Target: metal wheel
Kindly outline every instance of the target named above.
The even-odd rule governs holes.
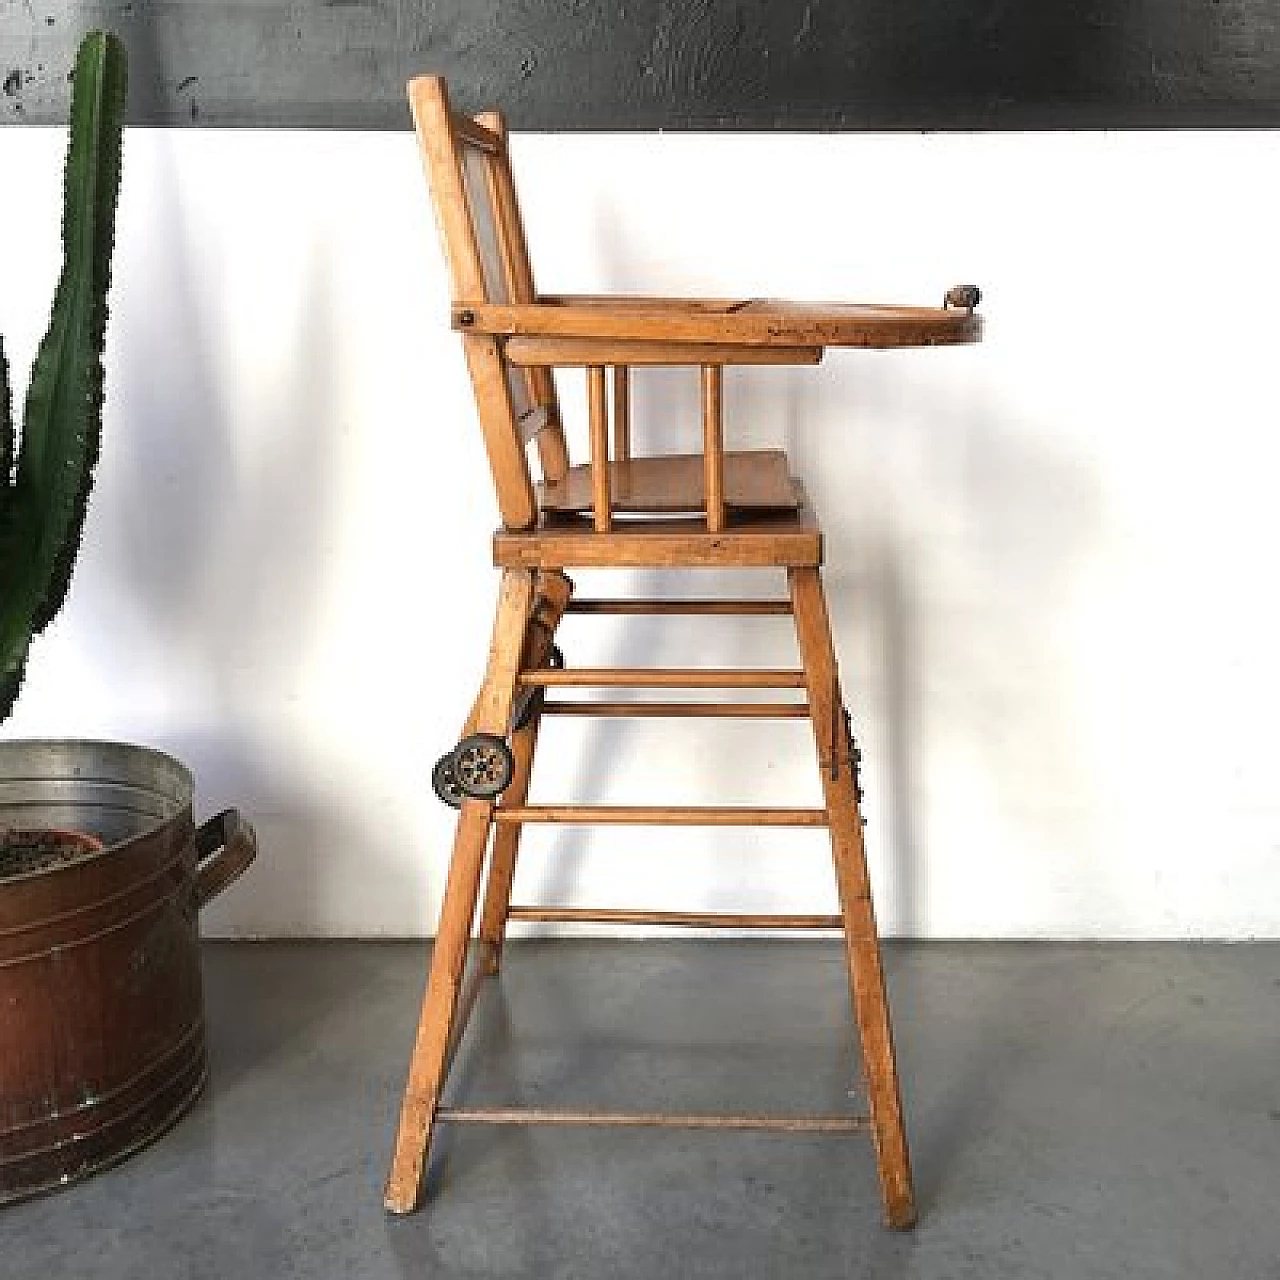
[[[452,767],[456,784],[464,797],[491,800],[500,795],[510,783],[514,772],[514,759],[505,740],[493,734],[481,733],[469,736],[459,743],[452,755]]]
[[[438,799],[453,808],[460,808],[463,796],[454,771],[454,754],[451,750],[437,760],[432,770],[431,781],[433,790]]]

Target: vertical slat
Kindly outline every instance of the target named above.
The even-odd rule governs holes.
[[[491,190],[507,259],[512,298],[520,302],[532,302],[536,297],[536,288],[526,236],[511,169],[507,127],[501,112],[491,111],[477,114],[476,120],[497,135],[503,145],[490,164]],[[552,369],[532,365],[526,372],[535,404],[548,410],[550,421],[537,435],[537,446],[544,478],[552,483],[562,480],[569,468],[568,453]]]
[[[721,532],[725,527],[723,464],[723,430],[722,367],[708,364],[701,370],[707,527],[709,532]]]
[[[605,368],[591,365],[588,369],[588,396],[594,525],[597,532],[607,532],[611,529],[607,407]]]
[[[444,80],[434,76],[423,76],[410,81],[409,89],[411,110],[433,199],[433,205],[449,264],[455,302],[484,301],[485,293],[479,250],[474,236]]]
[[[452,292],[454,303],[479,303],[487,300],[481,253],[468,196],[459,141],[444,82],[438,77],[427,76],[414,79],[408,87],[411,109],[428,178],[432,202],[450,270]],[[527,529],[537,521],[537,505],[502,355],[495,340],[476,336],[463,340],[503,523],[509,529]]]
[[[631,457],[629,368],[623,364],[613,368],[613,395],[614,459],[619,462],[629,461]]]
[[[474,335],[463,335],[463,346],[474,390],[486,449],[504,524],[508,529],[528,529],[537,520],[537,503],[514,416],[504,362],[496,339]]]

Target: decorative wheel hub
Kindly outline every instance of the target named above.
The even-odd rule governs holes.
[[[505,740],[497,735],[481,733],[468,736],[453,750],[438,760],[432,774],[433,789],[440,799],[455,808],[466,798],[494,800],[509,786],[514,773],[514,759]]]
[[[488,790],[498,784],[505,774],[505,762],[500,752],[488,745],[469,746],[458,753],[454,761],[454,772],[459,785],[467,792]]]

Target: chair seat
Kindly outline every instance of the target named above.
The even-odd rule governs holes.
[[[527,531],[499,530],[493,538],[494,565],[505,568],[630,568],[651,567],[795,568],[820,566],[823,556],[822,533],[797,481],[802,505],[794,511],[733,510],[728,528],[718,532],[707,531],[705,516],[651,515],[622,524],[606,534],[595,531],[588,515],[574,513],[544,513],[536,527]]]
[[[705,511],[704,459],[701,454],[632,459],[610,463],[610,494],[612,510],[622,513],[670,515]],[[726,507],[741,512],[795,512],[802,506],[803,494],[789,470],[786,454],[781,449],[724,453],[724,494]],[[591,466],[572,466],[562,481],[538,486],[539,505],[544,513],[565,515],[589,512],[592,508]]]

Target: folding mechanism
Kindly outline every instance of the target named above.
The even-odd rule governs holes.
[[[458,810],[453,850],[385,1196],[387,1208],[404,1213],[416,1207],[435,1123],[649,1126],[871,1135],[887,1222],[905,1228],[916,1220],[911,1175],[859,807],[858,754],[845,708],[821,579],[822,537],[805,495],[780,450],[726,451],[723,367],[765,363],[817,364],[827,346],[888,347],[977,341],[981,329],[975,288],[952,289],[940,308],[711,300],[545,296],[536,292],[513,186],[503,120],[494,112],[468,119],[451,111],[443,81],[427,76],[410,84],[410,99],[453,281],[453,325],[461,334],[503,523],[492,546],[502,578],[482,688],[455,745],[440,758],[432,778],[437,795]],[[442,1105],[443,1087],[480,982],[499,971],[507,925],[513,921],[841,931],[867,1086],[868,1115],[657,1114]],[[831,845],[839,914],[753,914],[516,904],[510,900],[521,833],[528,824],[822,827]],[[529,804],[529,785],[541,721],[545,715],[647,718],[808,719],[824,803],[809,808]],[[752,618],[789,616],[796,630],[799,666],[773,670],[578,668],[566,664],[554,636],[568,613],[584,616],[708,616],[737,626]],[[566,568],[767,568],[786,575],[788,595],[771,599],[576,599]],[[701,386],[701,453],[641,458],[632,450],[631,369],[656,365],[696,368]],[[573,367],[586,370],[590,460],[570,464],[552,370]],[[721,691],[724,700],[619,700],[612,690]],[[464,969],[477,913],[476,963],[464,984]],[[562,690],[600,690],[593,700],[564,698]],[[540,479],[530,472],[528,445],[536,444]],[[763,701],[742,700],[742,690],[766,691]]]

